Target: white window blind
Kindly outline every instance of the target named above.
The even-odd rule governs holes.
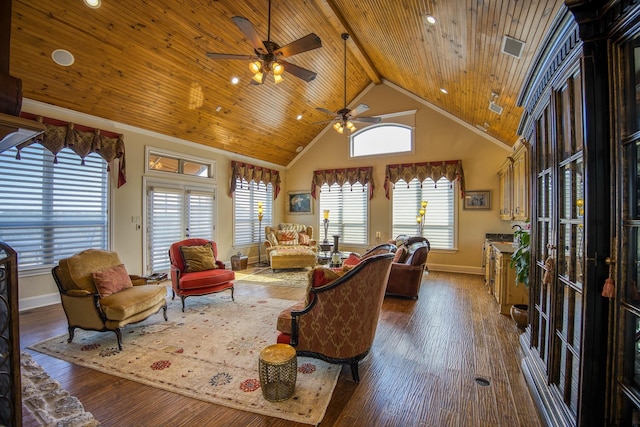
[[[319,197],[319,223],[318,230],[322,230],[318,236],[318,240],[324,240],[323,210],[329,210],[328,240],[332,241],[332,235],[340,235],[340,242],[348,244],[366,245],[368,241],[368,192],[367,185],[356,183],[352,186],[348,182],[342,187],[335,183],[330,187],[326,184],[322,185]]]
[[[420,234],[416,219],[422,200],[429,202],[426,210],[425,223],[422,235],[428,239],[432,249],[455,249],[455,214],[454,203],[455,192],[454,184],[442,177],[436,184],[428,177],[421,185],[417,179],[412,179],[408,188],[405,181],[401,180],[396,183],[393,192],[393,223],[392,236],[403,234],[414,236]]]
[[[236,189],[233,195],[234,221],[234,244],[235,246],[257,243],[259,239],[264,240],[264,226],[272,226],[272,208],[273,192],[272,185],[268,184],[265,189],[265,183],[256,184],[254,180],[249,183],[243,179],[236,179]],[[261,224],[258,219],[258,202],[262,202],[263,210],[263,218]]]
[[[168,250],[171,244],[189,237],[200,238],[214,240],[214,219],[215,201],[214,192],[181,188],[164,188],[160,186],[150,186],[148,190],[148,198],[147,271],[155,273],[170,270],[170,265],[168,254]]]
[[[59,259],[67,257],[87,248],[108,249],[108,175],[106,162],[95,153],[85,157],[85,165],[81,165],[80,157],[69,149],[65,149],[58,153],[56,165],[53,154],[37,143],[20,150],[21,160],[16,160],[16,148],[0,153],[0,238],[17,251],[20,271],[54,266]]]

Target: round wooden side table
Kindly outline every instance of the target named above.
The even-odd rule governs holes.
[[[272,402],[276,402],[286,400],[293,396],[297,375],[297,358],[295,349],[291,346],[287,344],[275,344],[266,347],[261,350],[259,357],[259,377],[263,395],[265,399]]]

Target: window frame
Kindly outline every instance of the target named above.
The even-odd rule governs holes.
[[[431,251],[443,253],[454,253],[458,251],[458,232],[460,216],[460,189],[457,179],[452,182],[443,177],[438,180],[435,184],[440,185],[445,182],[449,185],[452,191],[451,197],[452,203],[451,209],[453,214],[453,220],[451,226],[451,231],[452,247],[449,248],[435,247],[431,241]],[[395,233],[394,197],[399,188],[406,188],[406,182],[402,179],[394,184],[391,194],[391,234],[393,238],[397,237]],[[429,178],[426,178],[421,185],[432,185],[433,181]],[[415,213],[414,217],[417,217],[419,208],[420,200],[416,200]],[[428,239],[430,238],[425,232],[431,227],[425,226],[423,229],[423,236]],[[429,219],[429,208],[427,205],[427,211],[426,218]],[[418,235],[417,222],[415,235]],[[412,181],[418,181],[415,177]],[[430,201],[427,196],[425,200]],[[407,233],[398,233],[402,235]]]
[[[350,183],[346,183],[341,187],[340,194],[359,193],[363,193],[365,210],[363,218],[364,222],[364,241],[360,242],[347,241],[345,238],[344,226],[342,222],[332,221],[332,216],[331,211],[336,211],[330,208],[328,233],[327,234],[327,240],[332,241],[331,238],[334,234],[340,234],[340,245],[355,246],[365,246],[369,245],[370,209],[370,205],[368,184],[363,185],[358,182],[353,185],[359,184],[363,188],[353,189]],[[330,191],[324,188],[329,187],[326,182],[320,188],[318,199],[318,228],[319,232],[316,240],[319,242],[324,240],[324,221],[323,212],[328,207],[323,203],[322,196],[336,191],[337,188]],[[340,185],[338,183],[334,183],[331,187]],[[344,212],[343,205],[339,211]],[[336,227],[340,227],[336,233]],[[336,217],[334,212],[333,218]]]
[[[401,155],[414,154],[415,152],[415,127],[400,123],[386,122],[381,123],[368,126],[353,133],[349,137],[349,157],[355,159],[370,157]],[[372,132],[377,132],[383,128],[398,128],[409,131],[410,145],[409,150],[401,151],[391,151],[357,155],[355,147],[358,138]]]
[[[215,184],[217,175],[217,164],[215,160],[207,159],[194,156],[190,156],[175,152],[149,146],[145,146],[145,165],[144,172],[145,176],[156,176],[160,177],[177,176],[200,181],[209,181]],[[150,157],[155,155],[162,157],[167,157],[178,161],[181,166],[176,173],[167,172],[150,168]],[[182,165],[187,162],[195,163],[209,166],[210,177],[197,176],[197,175],[184,174],[181,170]]]

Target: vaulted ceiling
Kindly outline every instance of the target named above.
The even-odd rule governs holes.
[[[270,75],[263,85],[250,85],[249,60],[216,60],[206,57],[207,51],[254,55],[251,43],[231,20],[234,15],[248,18],[263,41],[267,40],[268,0],[157,0],[151,1],[103,0],[100,9],[90,9],[80,0],[13,0],[10,64],[10,74],[22,80],[24,97],[285,166],[297,156],[296,148],[307,146],[328,125],[314,123],[332,118],[315,107],[336,111],[344,107],[343,59],[344,47],[341,32],[352,35],[347,44],[347,104],[371,84],[390,82],[486,133],[509,147],[514,144],[522,110],[515,102],[537,49],[563,3],[559,0],[272,0],[270,39],[282,46],[313,32],[320,37],[323,47],[286,58],[291,63],[316,72],[318,77],[308,83],[285,72],[284,81],[276,85]],[[501,52],[504,35],[526,43],[519,59]],[[53,62],[51,53],[64,48],[73,54],[76,62],[65,68]],[[379,106],[363,115],[392,113]],[[491,100],[502,109],[502,115],[488,109]],[[436,25],[427,23],[426,14],[437,18]],[[235,85],[230,82],[233,76],[241,80]]]

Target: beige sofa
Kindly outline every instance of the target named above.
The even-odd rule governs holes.
[[[312,267],[316,265],[317,259],[317,244],[313,237],[313,228],[304,224],[286,223],[281,223],[277,227],[265,226],[265,245],[267,256],[272,270],[281,269]]]

